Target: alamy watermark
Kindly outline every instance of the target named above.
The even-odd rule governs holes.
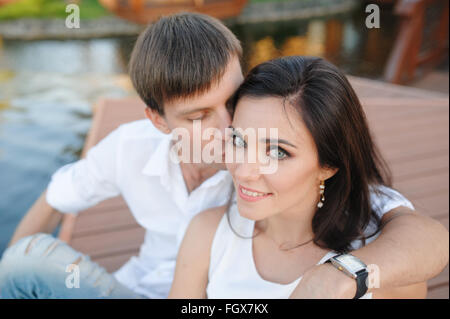
[[[70,29],[79,28],[80,28],[80,9],[78,5],[74,4],[70,4],[66,6],[65,12],[70,14],[66,17],[65,24],[65,26]]]
[[[367,266],[367,270],[369,274],[369,275],[366,280],[366,286],[370,289],[375,289],[380,288],[380,270],[377,264],[370,264]]]
[[[366,27],[370,29],[375,28],[380,28],[380,9],[378,5],[374,4],[369,4],[368,6],[367,4],[365,11],[366,13],[370,13],[366,18],[365,23]]]
[[[76,288],[80,288],[80,269],[78,265],[76,264],[69,264],[66,268],[66,272],[70,273],[66,278],[65,282],[66,288],[71,289]]]

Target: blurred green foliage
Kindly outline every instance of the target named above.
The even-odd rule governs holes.
[[[18,0],[0,7],[0,20],[23,18],[64,18],[69,14],[64,11],[66,7],[71,1],[66,2],[63,0]],[[111,14],[106,9],[102,7],[98,0],[80,0],[78,4],[80,8],[80,19],[92,19]]]

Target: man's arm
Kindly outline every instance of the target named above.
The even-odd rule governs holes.
[[[27,213],[18,226],[11,240],[9,245],[13,244],[22,238],[40,232],[51,233],[61,221],[63,213],[76,213],[94,205],[103,200],[112,197],[117,196],[120,192],[116,182],[118,147],[120,138],[121,126],[110,133],[96,145],[90,149],[85,158],[73,163],[63,166],[54,173],[50,182],[47,188]]]
[[[378,291],[384,293],[391,290],[424,282],[436,276],[444,269],[449,259],[449,233],[443,225],[429,217],[421,215],[406,207],[400,206],[390,211],[383,216],[382,221],[390,220],[385,226],[376,240],[369,244],[350,253],[362,260],[367,265],[376,265],[379,276],[378,278],[376,272],[369,274],[369,283],[379,283],[379,289],[370,287],[369,292],[374,292],[375,297]],[[314,267],[306,273],[290,298],[353,298],[356,292],[356,285],[355,281],[329,264],[325,264]],[[391,219],[393,215],[398,217]]]
[[[36,201],[23,218],[16,229],[14,234],[9,244],[9,247],[22,238],[41,232],[46,233],[52,233],[57,226],[60,222],[62,218],[62,214],[53,208],[47,203],[46,198],[46,191],[44,191],[40,197]]]

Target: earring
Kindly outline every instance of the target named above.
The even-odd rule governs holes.
[[[324,193],[325,188],[325,184],[324,181],[321,181],[319,186],[320,190],[319,192],[321,196],[320,200],[317,205],[318,208],[321,208],[322,207],[325,200]]]

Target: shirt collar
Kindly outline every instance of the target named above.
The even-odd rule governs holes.
[[[226,182],[230,181],[231,183],[231,176],[228,170],[221,170],[209,178],[200,185],[200,188],[207,188],[215,186],[220,183],[222,182]]]
[[[172,143],[171,134],[165,134],[150,157],[148,161],[144,167],[142,171],[143,174],[149,176],[160,176],[163,184],[169,185],[171,176],[170,171],[169,161],[171,161],[170,154],[173,150],[171,149]],[[202,183],[199,188],[209,188],[217,185],[222,182],[231,182],[231,176],[227,170],[220,170],[215,174]],[[175,165],[179,165],[180,164],[172,163]]]
[[[171,142],[171,134],[165,134],[159,143],[156,148],[152,153],[148,161],[144,167],[142,171],[143,174],[149,176],[168,176],[169,170],[169,153]]]

